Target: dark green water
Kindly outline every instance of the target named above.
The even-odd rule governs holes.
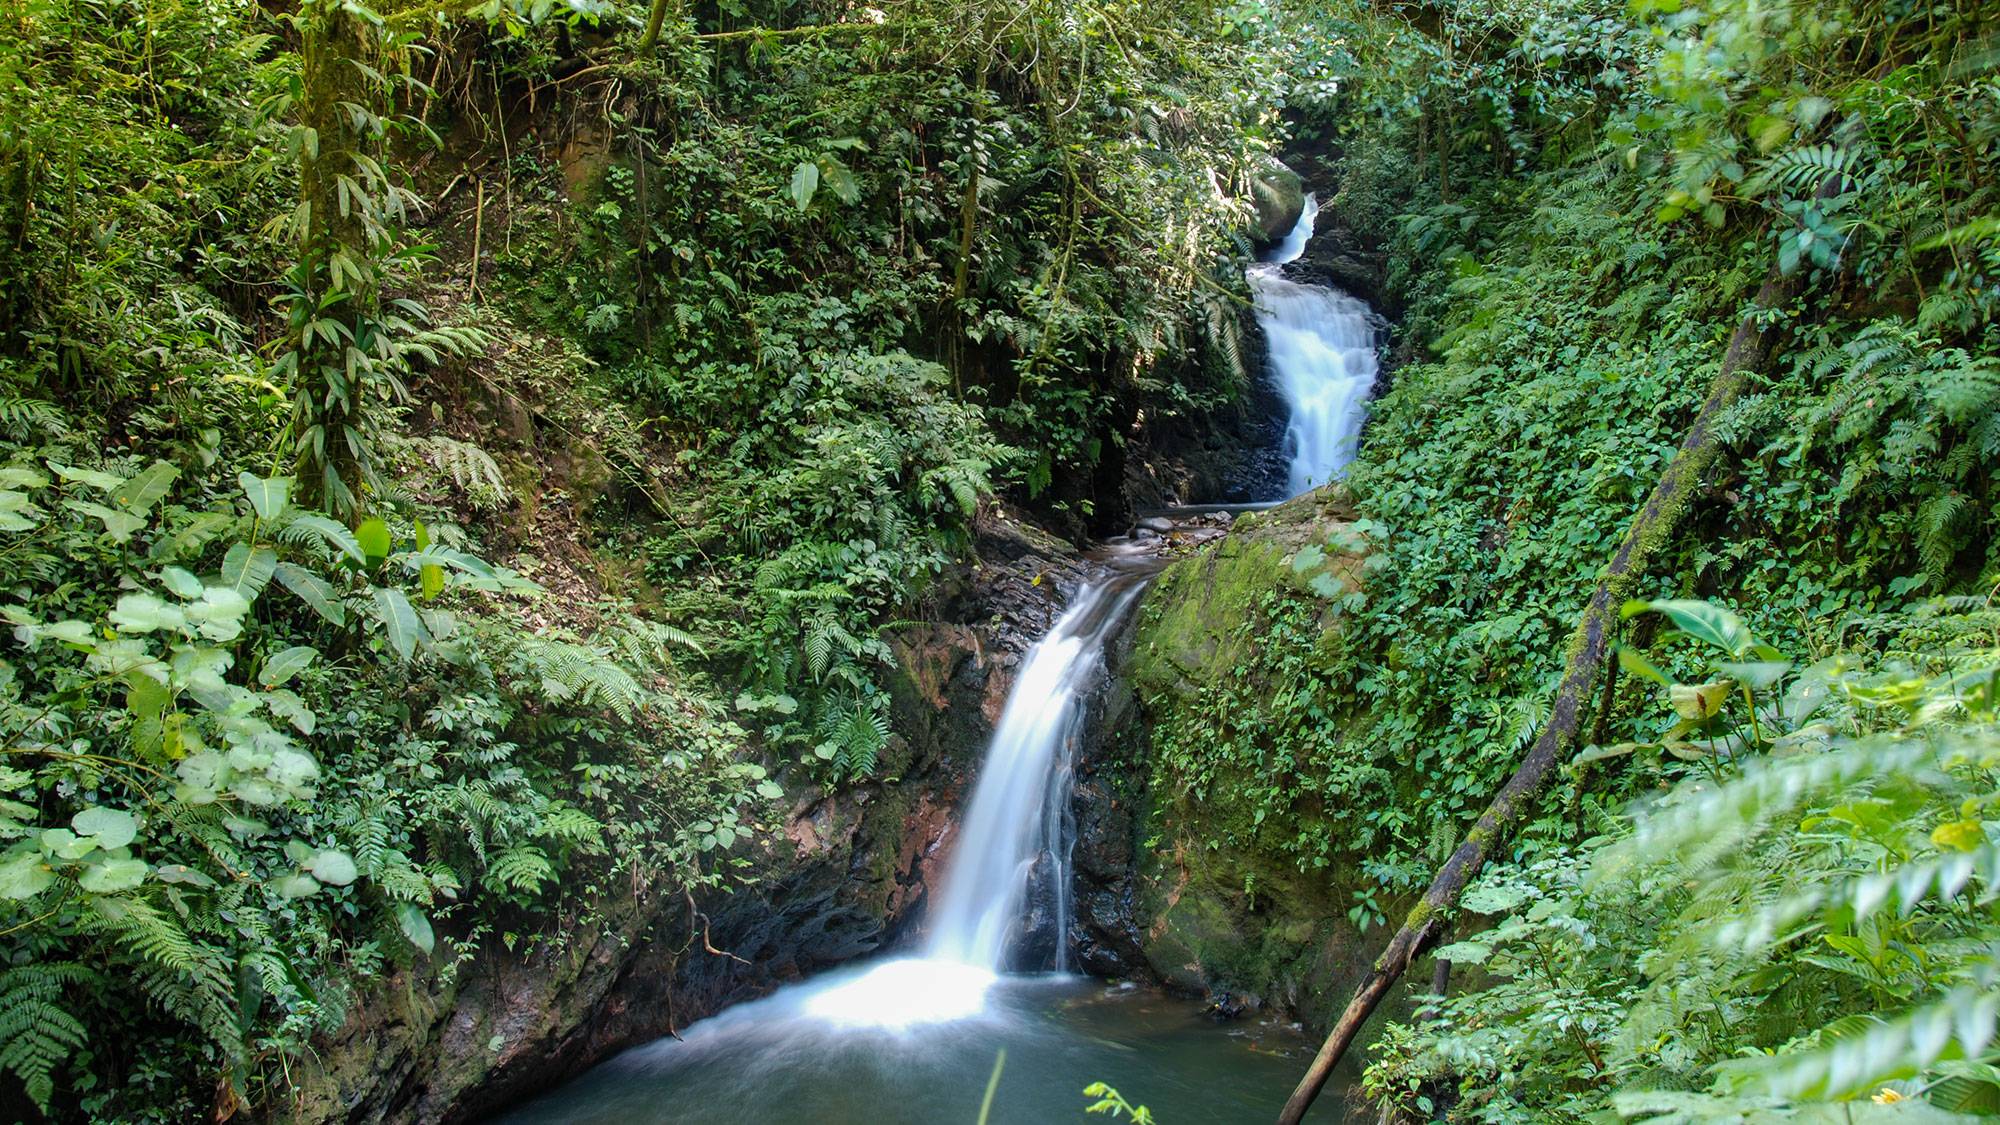
[[[1109,1121],[1084,1114],[1084,1086],[1102,1080],[1152,1110],[1161,1125],[1270,1122],[1310,1057],[1314,1045],[1288,1026],[1255,1018],[1218,1024],[1191,1003],[1152,991],[1066,976],[1001,977],[987,985],[976,1015],[937,1022],[906,1018],[893,1001],[870,1003],[870,967],[834,973],[691,1026],[679,1042],[669,1039],[633,1049],[499,1120],[507,1125],[561,1123],[814,1123],[818,1125],[973,1125],[998,1052],[1007,1052],[990,1120],[998,1125]],[[1311,1120],[1330,1124],[1344,1119],[1340,1090],[1329,1089]]]

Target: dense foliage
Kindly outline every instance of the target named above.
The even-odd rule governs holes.
[[[570,88],[606,116],[589,137],[607,171],[570,227],[556,214],[499,259],[522,314],[574,341],[640,410],[661,458],[672,458],[670,527],[649,530],[643,546],[648,578],[671,591],[707,645],[739,666],[772,738],[824,757],[834,778],[868,774],[887,730],[886,698],[878,686],[889,653],[872,632],[963,550],[981,496],[1003,486],[1085,528],[1099,498],[1119,504],[1122,439],[1138,411],[1179,412],[1237,394],[1241,371],[1224,349],[1237,255],[1251,158],[1267,143],[1274,116],[1245,45],[1208,5],[940,4],[886,4],[875,22],[817,23],[829,13],[804,5],[751,6],[734,17],[792,32],[711,31],[691,12],[667,32],[661,59]],[[502,66],[517,81],[560,80],[566,61],[554,50]]]
[[[1587,750],[1578,765],[1635,754],[1679,783],[1637,805],[1635,822],[1616,821],[1603,836],[1489,874],[1465,896],[1467,909],[1497,918],[1493,926],[1436,953],[1470,969],[1477,987],[1439,1002],[1419,1024],[1390,1029],[1367,1076],[1368,1092],[1411,1114],[1483,1121],[1580,1120],[1610,1104],[1625,1116],[1653,1120],[1739,1119],[1742,1114],[1815,1120],[1817,1099],[1924,1100],[1954,1112],[1993,1113],[2000,1103],[1992,1055],[1996,1005],[1990,952],[2000,934],[1995,846],[1986,839],[1996,756],[1996,663],[1988,635],[1975,650],[1940,644],[1936,615],[1910,620],[1895,649],[1930,653],[1923,663],[1864,667],[1842,654],[1800,669],[1756,641],[1738,617],[1701,602],[1662,603],[1691,642],[1668,646],[1697,683],[1677,683],[1631,657],[1627,663],[1666,688],[1671,726],[1659,742]],[[1950,625],[1989,631],[1994,615],[1982,605]]]
[[[1243,623],[1242,666],[1154,732],[1159,779],[1206,805],[1203,829],[1313,871],[1359,870],[1354,920],[1379,921],[1486,800],[1540,721],[1576,607],[1712,381],[1724,340],[1767,275],[1802,278],[1780,358],[1726,414],[1723,458],[1620,636],[1623,675],[1604,686],[1568,784],[1466,906],[1496,924],[1447,948],[1467,986],[1386,1033],[1366,1089],[1401,1114],[1469,1120],[1788,1112],[1827,1096],[1993,1105],[1993,619],[2000,396],[1994,158],[2000,110],[1991,14],[1972,1],[1531,0],[1392,5],[1037,0],[447,5],[311,0],[281,14],[243,0],[19,1],[0,13],[0,708],[0,1062],[19,1110],[98,1120],[189,1120],[281,1105],[295,1067],[396,968],[443,981],[488,943],[556,947],[619,894],[722,890],[784,789],[865,779],[889,740],[890,629],[966,554],[998,493],[1077,535],[1118,514],[1130,435],[1236,402],[1246,380],[1235,340],[1258,162],[1285,142],[1321,158],[1329,215],[1385,254],[1400,364],[1347,484],[1362,515]]]
[[[888,735],[884,627],[909,614],[928,582],[965,556],[975,516],[1004,487],[1081,530],[1123,465],[1115,445],[1138,410],[1183,411],[1239,393],[1242,367],[1226,349],[1251,158],[1274,143],[1272,102],[1238,29],[1210,4],[885,4],[379,6],[316,0],[281,14],[236,0],[64,5],[29,0],[0,16],[0,610],[13,634],[0,663],[0,1059],[21,1110],[107,1120],[187,1120],[283,1105],[296,1070],[395,967],[435,989],[494,939],[515,951],[559,946],[616,898],[723,889],[780,789],[767,765],[808,786],[867,776]]]
[[[1771,270],[1808,275],[1808,296],[1785,314],[1789,346],[1724,420],[1730,467],[1698,503],[1659,590],[1736,600],[1779,642],[1806,652],[1874,642],[1854,622],[1920,609],[1926,596],[1977,591],[1993,566],[1990,461],[1997,432],[1989,177],[1983,171],[1996,128],[1992,87],[1966,25],[1944,23],[1919,47],[1875,34],[1891,14],[1855,11],[1833,24],[1797,8],[1625,10],[1590,4],[1526,11],[1467,4],[1434,30],[1353,12],[1304,24],[1344,45],[1342,93],[1305,83],[1306,122],[1339,126],[1340,213],[1362,230],[1384,230],[1392,290],[1406,306],[1398,346],[1411,355],[1380,402],[1349,484],[1364,517],[1327,550],[1368,554],[1361,590],[1326,587],[1344,615],[1334,635],[1311,634],[1319,608],[1307,595],[1272,594],[1266,620],[1244,624],[1289,643],[1254,646],[1252,665],[1211,704],[1181,709],[1189,724],[1161,732],[1169,766],[1211,772],[1280,752],[1282,773],[1256,781],[1264,842],[1311,866],[1367,854],[1391,888],[1429,877],[1418,856],[1479,808],[1537,727],[1581,596],[1672,453],[1749,295]],[[1637,736],[1650,721],[1640,693],[1629,685],[1607,693],[1589,731],[1601,743]],[[1688,165],[1711,148],[1731,154],[1696,183]],[[1630,791],[1616,784],[1574,797],[1614,807]],[[1908,62],[1890,98],[1878,76],[1887,60]],[[1573,838],[1567,813],[1552,808],[1546,834]],[[1410,180],[1410,162],[1449,171]],[[1873,156],[1896,145],[1900,164]]]
[[[1359,588],[1314,577],[1340,622],[1320,635],[1324,605],[1303,590],[1270,593],[1239,678],[1173,710],[1158,739],[1160,762],[1222,805],[1207,821],[1245,846],[1334,873],[1358,865],[1375,885],[1357,892],[1356,918],[1419,886],[1542,726],[1566,636],[1589,588],[1708,392],[1727,336],[1765,277],[1803,277],[1803,297],[1780,313],[1784,350],[1723,417],[1724,466],[1706,483],[1650,587],[1727,624],[1728,651],[1691,661],[1672,638],[1715,629],[1638,613],[1619,636],[1621,665],[1587,709],[1583,751],[1562,790],[1465,904],[1498,924],[1437,954],[1468,963],[1467,987],[1385,1034],[1365,1092],[1412,1119],[1495,1120],[1818,1118],[1817,1098],[1918,1099],[1961,1111],[1993,1105],[1991,951],[1999,932],[1985,881],[1995,639],[1986,605],[1995,585],[1993,459],[2000,446],[1993,161],[2000,116],[1988,15],[1974,5],[1716,3],[1444,5],[1409,13],[1334,5],[1296,14],[1299,120],[1336,154],[1340,215],[1384,238],[1403,357],[1349,481],[1363,518],[1295,565],[1315,576],[1331,554],[1366,555]]]

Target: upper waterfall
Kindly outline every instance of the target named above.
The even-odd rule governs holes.
[[[1297,495],[1340,476],[1355,454],[1367,401],[1379,369],[1368,305],[1337,289],[1291,281],[1282,275],[1281,266],[1300,257],[1312,236],[1318,212],[1317,196],[1308,195],[1298,223],[1246,276],[1254,298],[1257,318],[1267,340],[1272,373],[1290,412],[1284,447],[1289,462],[1287,495]]]

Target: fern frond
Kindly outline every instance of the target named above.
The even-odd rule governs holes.
[[[0,1066],[19,1077],[28,1096],[46,1114],[54,1093],[56,1072],[88,1041],[88,1030],[72,1013],[65,994],[73,986],[96,986],[102,983],[97,973],[73,962],[32,963],[0,972]]]
[[[0,429],[16,441],[28,441],[37,436],[57,437],[68,432],[66,416],[58,406],[44,400],[0,395]]]

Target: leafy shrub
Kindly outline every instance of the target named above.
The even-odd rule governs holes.
[[[1879,1101],[1923,1098],[1954,1112],[2000,1105],[1992,1059],[1996,1024],[1990,950],[2000,935],[2000,856],[1982,812],[1994,801],[2000,656],[1988,649],[1934,656],[1930,666],[1865,668],[1839,657],[1794,672],[1786,661],[1745,663],[1722,651],[1706,685],[1663,684],[1674,716],[1665,740],[1648,748],[1673,785],[1571,852],[1486,873],[1462,905],[1497,921],[1434,954],[1470,969],[1473,986],[1431,1005],[1429,1019],[1389,1030],[1366,1077],[1367,1092],[1407,1112],[1454,1120],[1581,1119],[1608,1106],[1631,1118],[1684,1121],[1809,1113],[1812,1101],[1872,1096]],[[1697,603],[1670,603],[1679,624],[1714,622],[1748,638],[1740,620]],[[1575,768],[1633,751],[1630,747],[1588,747]]]

